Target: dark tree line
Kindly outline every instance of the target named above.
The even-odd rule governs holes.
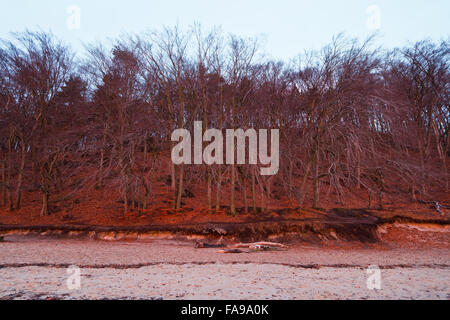
[[[192,186],[198,186],[204,193],[200,204],[214,211],[227,204],[233,216],[240,207],[244,212],[269,210],[282,196],[302,206],[320,207],[321,199],[332,198],[344,206],[348,193],[366,194],[368,206],[382,206],[384,194],[393,193],[415,200],[425,198],[433,191],[449,192],[449,42],[422,41],[410,47],[388,51],[373,48],[372,38],[362,43],[339,36],[320,51],[306,53],[287,63],[263,59],[257,40],[224,35],[218,28],[206,33],[197,25],[188,32],[182,32],[176,28],[118,39],[109,45],[95,44],[87,47],[87,58],[79,60],[69,48],[50,33],[30,32],[14,34],[13,40],[2,40],[0,51],[0,204],[12,211],[22,208],[24,192],[40,192],[42,215],[48,215],[51,201],[68,201],[79,191],[111,187],[121,195],[125,212],[136,209],[146,210],[150,206],[155,178],[168,171],[174,209],[182,208],[184,197]],[[179,128],[193,129],[193,121],[202,121],[204,129],[280,128],[280,172],[274,176],[261,176],[256,165],[174,165],[170,159],[172,131]]]

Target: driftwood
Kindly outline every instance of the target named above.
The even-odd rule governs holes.
[[[216,251],[219,253],[245,253],[245,251],[238,249],[223,249],[225,250]]]
[[[196,248],[200,249],[201,248],[225,248],[226,246],[227,245],[221,244],[207,244],[209,243],[201,242],[197,241],[195,247]]]
[[[279,243],[267,242],[254,242],[256,243],[251,243],[237,244],[232,247],[237,248],[243,248],[260,247],[264,247],[283,248],[287,248],[287,246]]]
[[[267,242],[243,243],[227,246],[223,244],[210,244],[202,242],[197,241],[195,247],[199,249],[202,248],[225,248],[222,250],[218,251],[218,253],[247,253],[263,251],[273,251],[286,250],[288,247],[285,245],[279,243]],[[242,250],[246,248],[248,250]]]

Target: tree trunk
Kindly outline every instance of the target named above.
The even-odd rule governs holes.
[[[42,193],[43,198],[41,199],[43,200],[42,205],[41,213],[40,215],[41,217],[49,215],[49,196],[48,191],[44,190]]]
[[[31,166],[32,166],[31,173],[32,182],[34,186],[40,185],[39,184],[39,176],[38,169],[39,167],[37,158],[36,153],[36,149],[34,146],[34,139],[32,139],[31,142]]]
[[[360,190],[361,188],[361,152],[359,148],[358,147],[356,151],[357,155],[357,189]]]
[[[131,195],[132,207],[132,211],[134,211],[138,208],[137,207],[136,192],[134,191],[136,191],[134,187],[132,187],[131,190]]]
[[[267,180],[267,184],[266,182],[267,188],[266,206],[266,211],[269,211],[270,209],[271,190],[273,176],[270,176]]]
[[[210,210],[212,210],[212,190],[211,173],[210,168],[207,168],[207,190],[208,208]]]
[[[256,198],[255,174],[255,171],[256,170],[252,169],[252,204],[254,213],[258,212],[257,211]]]
[[[40,171],[41,177],[41,182],[42,202],[42,207],[40,215],[41,217],[49,215],[49,187],[48,176],[49,174],[46,170],[44,166],[42,166]]]
[[[23,179],[25,164],[26,152],[26,148],[25,143],[23,138],[21,138],[21,162],[19,171],[18,175],[18,179],[16,193],[15,209],[20,209],[21,205],[21,195],[22,189]]]
[[[308,181],[309,173],[311,169],[311,166],[314,160],[317,151],[313,151],[313,153],[310,158],[307,165],[305,173],[303,177],[302,182],[300,189],[300,194],[299,205],[302,206],[304,201],[306,197],[306,186]]]
[[[12,155],[13,131],[11,128],[10,133],[10,137],[8,143],[8,168],[6,185],[7,187],[9,206],[9,211],[13,211],[14,209],[13,197],[11,187],[12,166]]]
[[[144,155],[144,166],[146,166],[148,158],[148,134],[146,130],[144,137],[144,147],[143,151]]]
[[[237,180],[239,184],[240,192],[243,193],[244,207],[244,211],[246,215],[248,212],[248,206],[247,191],[245,183],[245,174],[242,173],[238,170],[236,174],[237,174]]]
[[[184,164],[182,164],[180,165],[179,174],[179,182],[177,195],[175,209],[180,209],[182,205],[182,197],[184,190]]]
[[[288,176],[289,189],[290,191],[293,187],[293,162],[294,161],[290,160],[289,165],[289,178]]]
[[[245,180],[246,182],[245,176],[242,176],[242,184],[244,200],[244,206],[245,214],[248,214],[249,210],[248,211],[248,207],[247,190],[246,185]]]
[[[1,196],[2,200],[2,206],[6,206],[7,202],[6,191],[6,173],[5,175],[6,168],[5,161],[3,160],[1,161],[2,167],[2,176],[1,174],[2,182],[2,192]]]
[[[127,187],[125,187],[123,191],[124,208],[124,213],[127,214],[129,209],[128,208],[128,203],[129,199],[128,201]]]
[[[219,211],[221,206],[221,194],[222,176],[222,170],[220,166],[218,169],[218,176],[216,190],[216,211]]]
[[[264,187],[262,182],[261,180],[263,179],[261,179],[257,182],[259,182],[260,190],[260,206],[262,214],[264,211],[265,213],[265,206],[264,202],[265,194]]]
[[[383,198],[381,190],[378,194],[378,200],[379,210],[382,210],[383,208]]]
[[[105,123],[104,129],[102,141],[101,155],[100,159],[99,168],[99,173],[100,177],[99,178],[98,187],[101,188],[103,187],[103,173],[104,161],[104,157],[106,145],[106,140],[107,126]]]
[[[171,178],[171,190],[175,192],[176,190],[176,171],[174,163],[171,160],[170,164]]]
[[[235,199],[235,177],[236,179],[235,165],[231,165],[231,185],[230,204],[230,213],[233,217],[236,216]]]
[[[147,210],[148,203],[148,199],[150,191],[149,188],[145,182],[143,184],[144,188],[144,192],[143,207],[142,205],[143,210]]]
[[[319,156],[319,152],[316,152],[314,163],[314,179],[313,186],[314,184],[313,200],[313,208],[315,209],[319,208],[319,164],[320,166],[319,161],[320,161]]]

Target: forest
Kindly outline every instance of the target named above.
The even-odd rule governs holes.
[[[163,197],[166,207],[182,213],[188,198],[198,207],[212,213],[223,210],[232,217],[241,214],[257,214],[284,207],[315,208],[356,206],[381,209],[387,202],[448,201],[449,184],[450,106],[449,41],[424,40],[402,48],[388,49],[377,46],[376,35],[363,41],[338,35],[320,50],[307,50],[288,61],[273,60],[263,49],[260,39],[226,34],[219,27],[207,31],[195,24],[189,31],[174,27],[128,35],[110,41],[86,44],[83,54],[77,53],[52,33],[28,31],[13,34],[0,42],[0,213],[15,214],[24,208],[38,208],[40,216],[52,215],[66,205],[90,205],[88,196],[102,191],[103,197],[95,199],[95,206],[120,211],[126,215],[132,212],[144,212],[156,206],[155,199]],[[280,168],[275,176],[261,176],[259,165],[175,165],[171,160],[171,133],[183,127],[192,132],[196,120],[203,123],[203,129],[280,129]]]

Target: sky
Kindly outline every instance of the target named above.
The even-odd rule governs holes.
[[[166,26],[178,25],[182,29],[188,29],[194,22],[198,22],[206,29],[215,26],[221,26],[224,32],[245,36],[257,36],[263,38],[263,50],[270,58],[285,60],[293,57],[308,49],[319,49],[331,41],[333,36],[343,32],[348,36],[363,39],[375,32],[379,33],[377,42],[387,48],[403,46],[416,41],[426,39],[438,40],[449,39],[450,31],[450,0],[444,0],[266,0],[90,0],[18,0],[12,1],[0,0],[5,3],[0,10],[0,38],[8,38],[11,32],[24,31],[25,29],[51,31],[60,38],[69,43],[78,52],[84,51],[83,43],[107,40],[125,33],[137,33]]]

